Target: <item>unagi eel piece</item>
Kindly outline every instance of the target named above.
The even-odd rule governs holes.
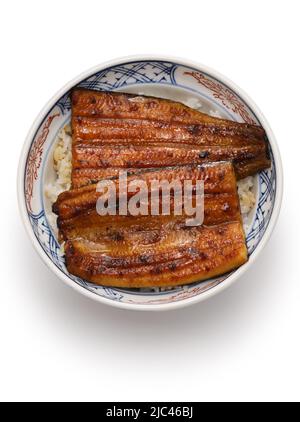
[[[67,241],[65,246],[66,264],[69,272],[94,283],[103,285],[129,288],[174,286],[202,280],[223,274],[241,265],[247,261],[247,250],[245,244],[243,228],[240,222],[232,222],[210,227],[192,227],[180,226],[164,229],[164,225],[158,234],[151,239],[148,235],[140,238],[138,244],[136,236],[130,233],[126,243],[122,238],[104,239],[96,243],[82,238]]]
[[[138,96],[131,94],[95,91],[80,89],[75,89],[72,94],[72,175],[73,187],[78,187],[89,183],[89,179],[85,175],[90,171],[93,175],[93,180],[100,180],[103,173],[112,173],[115,168],[134,168],[157,167],[210,162],[215,161],[232,160],[235,166],[238,178],[249,176],[270,166],[270,160],[265,131],[260,126],[226,120],[212,117],[177,102],[151,97]]]
[[[229,162],[220,162],[201,165],[194,165],[170,167],[141,171],[132,176],[128,177],[127,182],[138,179],[144,181],[147,185],[149,193],[153,181],[165,181],[172,182],[178,180],[180,181],[191,180],[194,186],[197,180],[204,181],[204,214],[206,210],[206,218],[216,223],[220,222],[220,217],[231,219],[239,219],[239,203],[236,184],[236,179],[232,164]],[[101,195],[97,190],[97,182],[77,189],[71,189],[60,194],[53,206],[53,210],[59,217],[59,225],[65,219],[70,219],[88,211],[96,209],[97,200]],[[119,187],[119,178],[114,178],[116,189],[117,195]]]
[[[238,198],[235,172],[231,162],[220,162],[200,165],[192,165],[146,169],[140,170],[128,178],[128,182],[139,179],[144,181],[149,188],[153,181],[181,181],[190,180],[194,183],[198,180],[204,181],[204,225],[195,227],[186,225],[186,215],[133,216],[129,215],[97,215],[96,204],[99,194],[96,189],[96,183],[61,193],[52,208],[58,215],[57,222],[61,241],[65,241],[65,255],[66,265],[69,272],[84,279],[97,284],[126,288],[175,286],[211,278],[232,270],[247,261],[247,254]],[[117,194],[119,190],[119,178],[113,176],[110,180],[115,181]]]
[[[108,215],[102,216],[97,213],[96,209],[90,209],[73,217],[65,219],[58,216],[57,223],[59,229],[60,239],[64,240],[82,237],[95,241],[99,240],[108,234],[114,236],[121,236],[125,238],[123,232],[130,230],[142,231],[144,227],[156,227],[158,231],[161,226],[175,219],[179,221],[186,221],[188,217],[183,211],[183,216],[174,216],[173,212],[171,215],[145,216],[115,215],[117,216]],[[241,221],[239,204],[238,200],[234,194],[225,193],[223,194],[207,194],[204,198],[204,225],[213,225],[233,221]]]

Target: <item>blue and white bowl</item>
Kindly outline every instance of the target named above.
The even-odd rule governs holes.
[[[181,59],[165,57],[128,57],[100,65],[83,73],[65,86],[47,103],[38,116],[29,132],[20,158],[18,178],[18,195],[21,214],[28,233],[36,249],[44,261],[60,279],[81,293],[100,302],[127,309],[144,310],[165,310],[184,306],[203,300],[227,287],[239,278],[252,264],[268,240],[276,222],[279,213],[282,195],[282,173],[281,160],[276,141],[267,121],[253,101],[238,87],[222,75],[204,66]],[[51,206],[44,193],[45,183],[51,180],[52,164],[52,150],[58,133],[63,126],[70,121],[70,90],[75,86],[104,91],[119,91],[163,97],[191,104],[201,104],[201,110],[208,112],[212,110],[220,116],[240,122],[257,123],[264,127],[269,141],[272,163],[271,168],[258,174],[255,178],[254,191],[256,195],[256,204],[249,217],[246,233],[249,261],[239,268],[223,276],[167,291],[145,292],[145,291],[103,287],[92,284],[68,273],[60,247],[55,229],[50,223]]]

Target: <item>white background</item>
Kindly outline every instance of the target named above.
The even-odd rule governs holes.
[[[298,1],[153,1],[14,1],[10,0],[0,5],[1,75],[0,105],[1,121],[1,233],[0,348],[0,400],[197,400],[299,400],[300,356],[299,198],[300,164],[299,48],[300,36]],[[23,141],[32,122],[42,106],[66,82],[87,68],[115,57],[141,53],[175,55],[201,62],[223,73],[243,88],[262,109],[277,137],[283,160],[285,183],[282,211],[272,238],[254,266],[235,285],[206,302],[181,310],[164,313],[139,313],[119,310],[91,301],[63,284],[39,259],[24,231],[17,208],[16,191],[16,169]]]

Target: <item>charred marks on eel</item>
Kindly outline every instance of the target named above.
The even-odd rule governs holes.
[[[121,233],[117,231],[114,231],[110,233],[109,236],[111,239],[111,240],[119,242],[119,241],[123,241],[124,239],[124,235]]]
[[[202,151],[199,153],[199,158],[204,159],[209,157],[209,152],[206,150]]]

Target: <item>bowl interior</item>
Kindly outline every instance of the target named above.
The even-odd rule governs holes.
[[[97,286],[68,273],[64,263],[64,258],[57,240],[57,233],[54,214],[52,214],[50,200],[45,196],[44,187],[55,180],[55,173],[53,167],[53,149],[58,133],[70,120],[71,115],[69,90],[56,101],[43,118],[32,140],[26,162],[24,178],[24,196],[28,218],[33,232],[40,245],[42,251],[57,268],[64,279],[70,284],[75,283],[97,296],[124,304],[149,305],[153,306],[181,301],[202,294],[227,280],[235,271],[214,279],[168,290],[157,289],[153,291],[134,289],[130,290]],[[82,80],[77,86],[98,90],[111,90],[156,96],[183,102],[204,112],[236,121],[261,124],[254,112],[238,93],[215,77],[199,69],[168,61],[138,60],[115,65],[101,70]],[[260,172],[254,179],[254,192],[256,199],[256,204],[244,224],[248,250],[250,257],[259,244],[269,223],[274,205],[276,192],[276,170],[272,150],[270,146],[272,164],[270,169]]]

